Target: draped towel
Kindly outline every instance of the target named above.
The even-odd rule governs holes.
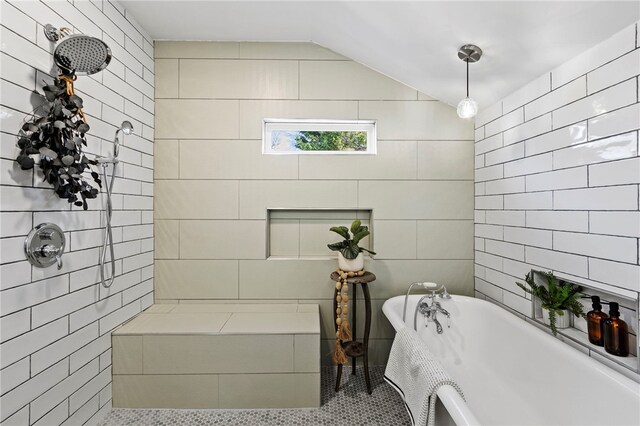
[[[405,327],[396,332],[385,372],[385,380],[401,394],[413,425],[428,426],[433,426],[435,422],[435,405],[437,397],[436,392],[442,385],[450,385],[455,388],[464,399],[462,390],[427,349],[415,330]]]

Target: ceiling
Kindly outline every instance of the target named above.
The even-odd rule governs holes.
[[[537,77],[640,19],[640,2],[634,1],[305,1],[196,1],[120,0],[154,39],[175,40],[261,41],[312,41],[357,61],[440,100],[455,106],[465,94],[465,66],[456,53],[461,44],[476,43],[485,52],[480,61],[470,65],[471,95],[485,108]]]

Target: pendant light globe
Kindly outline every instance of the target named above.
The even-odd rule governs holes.
[[[478,111],[478,105],[476,101],[470,97],[466,97],[460,101],[457,107],[457,113],[460,118],[467,119],[475,117]]]

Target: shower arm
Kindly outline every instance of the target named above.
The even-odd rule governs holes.
[[[58,29],[50,24],[46,24],[43,29],[45,36],[49,41],[56,42],[65,37],[74,33],[70,28],[66,27],[62,27]]]

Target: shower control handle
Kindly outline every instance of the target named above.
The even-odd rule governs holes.
[[[30,232],[25,241],[25,249],[26,257],[32,265],[42,268],[57,264],[57,268],[61,269],[63,265],[62,256],[65,245],[65,236],[63,232],[57,225],[49,223],[44,223],[37,226]]]
[[[60,250],[60,248],[54,246],[49,244],[44,244],[46,245],[41,246],[38,251],[38,255],[42,257],[46,257],[57,256]]]
[[[62,268],[63,264],[61,256],[62,255],[61,251],[62,247],[56,247],[50,244],[45,244],[39,248],[39,249],[35,254],[40,257],[47,258],[55,257],[56,262],[58,270]]]

